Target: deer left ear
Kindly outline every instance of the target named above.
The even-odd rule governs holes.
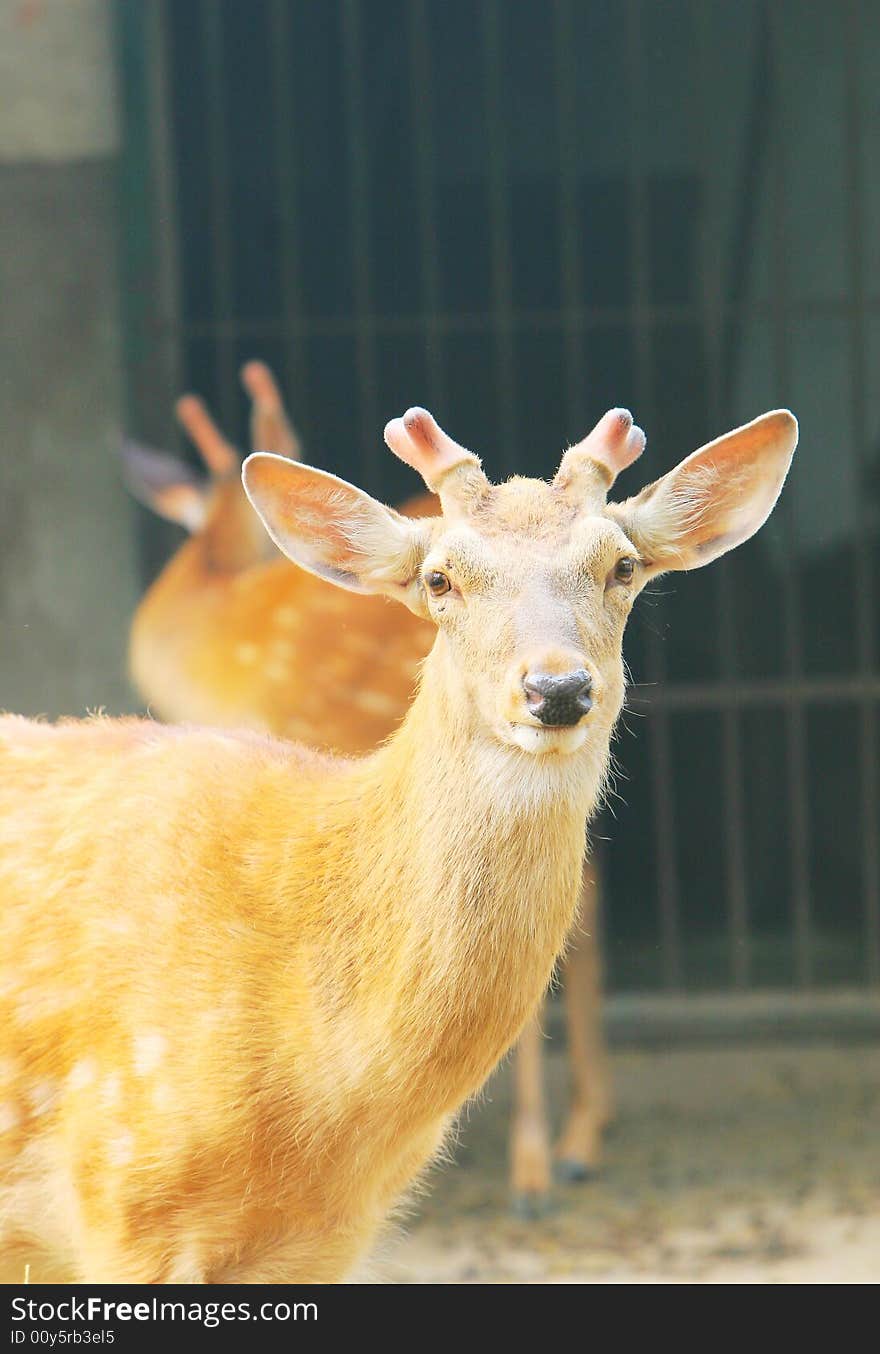
[[[779,496],[798,441],[798,424],[792,413],[776,409],[696,450],[664,477],[623,503],[607,506],[637,546],[651,573],[691,569],[703,566],[749,539],[767,520]]]
[[[207,520],[210,495],[210,482],[200,478],[182,461],[168,454],[128,440],[122,444],[121,455],[124,478],[128,489],[137,500],[167,520],[174,522],[194,534],[202,530]]]
[[[330,474],[270,453],[253,453],[244,463],[242,477],[247,496],[274,542],[290,560],[327,581],[354,592],[378,593],[402,602],[420,616],[427,612],[421,580],[421,562],[427,550],[431,529],[429,521],[408,519],[346,482]]]

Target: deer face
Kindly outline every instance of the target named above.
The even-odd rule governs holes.
[[[600,513],[582,509],[556,487],[529,479],[516,479],[485,491],[479,506],[463,520],[436,523],[421,565],[423,611],[437,624],[448,681],[459,693],[470,716],[500,741],[533,753],[574,751],[599,728],[607,732],[618,715],[624,692],[621,651],[623,630],[638,584],[638,550],[618,524]]]
[[[639,495],[621,503],[606,502],[615,475],[642,454],[645,438],[625,410],[610,410],[584,441],[567,451],[552,483],[517,477],[497,487],[487,480],[476,457],[449,439],[425,410],[414,409],[385,428],[390,449],[415,468],[441,499],[441,517],[408,521],[337,478],[272,455],[252,454],[244,466],[245,489],[274,541],[296,563],[345,588],[393,597],[434,622],[439,632],[434,661],[442,667],[445,708],[473,732],[530,754],[567,756],[589,743],[606,743],[623,702],[622,636],[633,601],[648,579],[666,570],[699,567],[749,537],[769,515],[781,488],[797,441],[797,423],[787,411],[773,412],[701,449]]]

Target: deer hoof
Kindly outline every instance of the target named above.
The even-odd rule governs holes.
[[[554,1162],[554,1177],[562,1184],[587,1182],[597,1179],[600,1173],[598,1168],[575,1159],[563,1157]]]
[[[517,1192],[511,1196],[511,1213],[517,1220],[525,1222],[536,1222],[546,1217],[552,1210],[552,1203],[549,1194],[533,1192]]]

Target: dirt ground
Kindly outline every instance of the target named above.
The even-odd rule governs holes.
[[[655,1052],[623,1051],[613,1058],[618,1112],[600,1179],[556,1188],[551,1211],[541,1221],[525,1223],[510,1215],[506,1182],[509,1069],[502,1069],[463,1122],[453,1164],[434,1169],[426,1193],[376,1266],[378,1282],[439,1284],[672,1283],[874,1283],[880,1281],[880,1045],[778,1045]],[[547,1055],[550,1102],[558,1114],[564,1103],[564,1052],[551,1044]]]

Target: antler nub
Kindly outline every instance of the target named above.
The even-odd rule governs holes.
[[[435,488],[439,480],[450,470],[463,461],[478,462],[476,457],[445,434],[428,411],[418,407],[408,409],[403,417],[391,420],[384,430],[385,441],[391,450],[402,460],[420,473],[431,488]]]
[[[439,494],[446,512],[455,507],[464,511],[489,487],[477,456],[457,443],[444,432],[427,410],[413,406],[400,418],[391,420],[384,429],[385,442],[397,456],[421,475],[429,489]]]
[[[587,478],[595,483],[597,470],[605,491],[610,488],[619,473],[635,461],[643,452],[646,442],[645,434],[633,421],[633,415],[626,409],[616,408],[607,412],[585,438],[566,452],[562,460],[554,482],[560,489],[581,491],[587,486],[580,482]]]
[[[250,360],[241,369],[242,383],[252,402],[250,426],[251,445],[254,450],[265,450],[294,459],[299,459],[301,452],[299,439],[288,417],[279,389],[272,372],[266,364],[257,360]]]
[[[646,437],[642,429],[634,424],[632,414],[627,409],[612,409],[605,414],[585,441],[587,453],[608,469],[613,479],[639,457],[645,449]]]
[[[187,394],[179,398],[175,406],[176,415],[182,427],[196,447],[211,474],[222,478],[238,471],[240,462],[236,450],[227,440],[214,422],[202,400],[197,395]]]

